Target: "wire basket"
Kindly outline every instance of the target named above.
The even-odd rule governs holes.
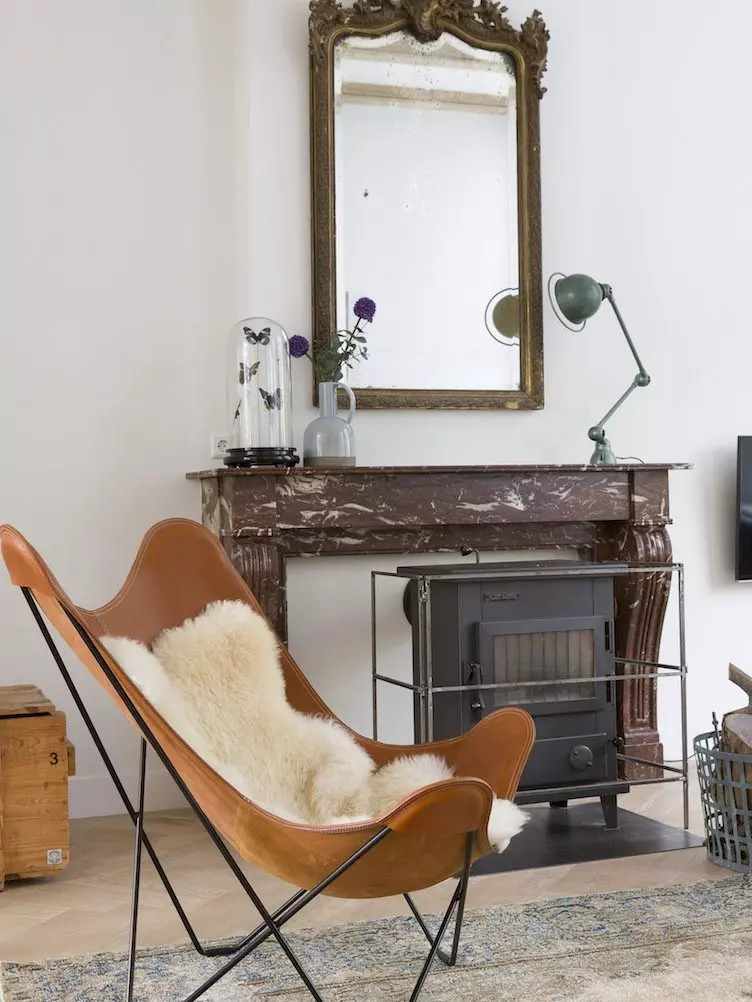
[[[713,731],[699,735],[694,741],[694,749],[696,754],[702,806],[704,815],[708,859],[716,864],[738,872],[752,872],[752,755],[734,754],[721,751],[718,734]]]

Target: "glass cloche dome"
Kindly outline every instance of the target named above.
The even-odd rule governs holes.
[[[280,324],[267,318],[255,317],[239,321],[230,331],[228,351],[227,393],[229,427],[229,444],[224,465],[238,467],[269,466],[295,466],[300,460],[292,445],[292,399],[290,353],[288,336]]]

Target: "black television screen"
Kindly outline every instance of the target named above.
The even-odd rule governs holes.
[[[738,441],[737,478],[736,550],[736,581],[752,580],[752,436],[739,436]]]

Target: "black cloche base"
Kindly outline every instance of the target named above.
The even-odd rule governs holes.
[[[224,465],[231,467],[241,467],[245,468],[258,467],[295,467],[300,461],[299,457],[294,448],[287,448],[276,447],[272,448],[237,448],[229,449],[224,459]]]

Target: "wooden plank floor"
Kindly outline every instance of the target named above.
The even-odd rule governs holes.
[[[72,823],[71,865],[58,876],[39,880],[10,882],[0,896],[0,959],[22,961],[127,948],[132,857],[132,827],[125,817],[82,820]],[[534,901],[564,895],[692,882],[729,876],[729,872],[706,862],[704,848],[482,877],[471,882],[469,907]],[[147,830],[201,938],[211,939],[248,932],[257,916],[201,828],[187,811],[153,813],[147,817]],[[187,938],[150,863],[145,856],[139,935],[140,945],[157,945],[183,941]],[[402,898],[360,902],[320,898],[290,925],[324,926],[407,912]],[[637,788],[619,801],[625,807],[677,826],[681,824],[681,784]],[[268,905],[277,906],[292,892],[288,886],[247,864],[246,871]],[[427,910],[443,910],[449,898],[451,882],[416,895]],[[702,833],[696,778],[691,776],[692,830]]]

